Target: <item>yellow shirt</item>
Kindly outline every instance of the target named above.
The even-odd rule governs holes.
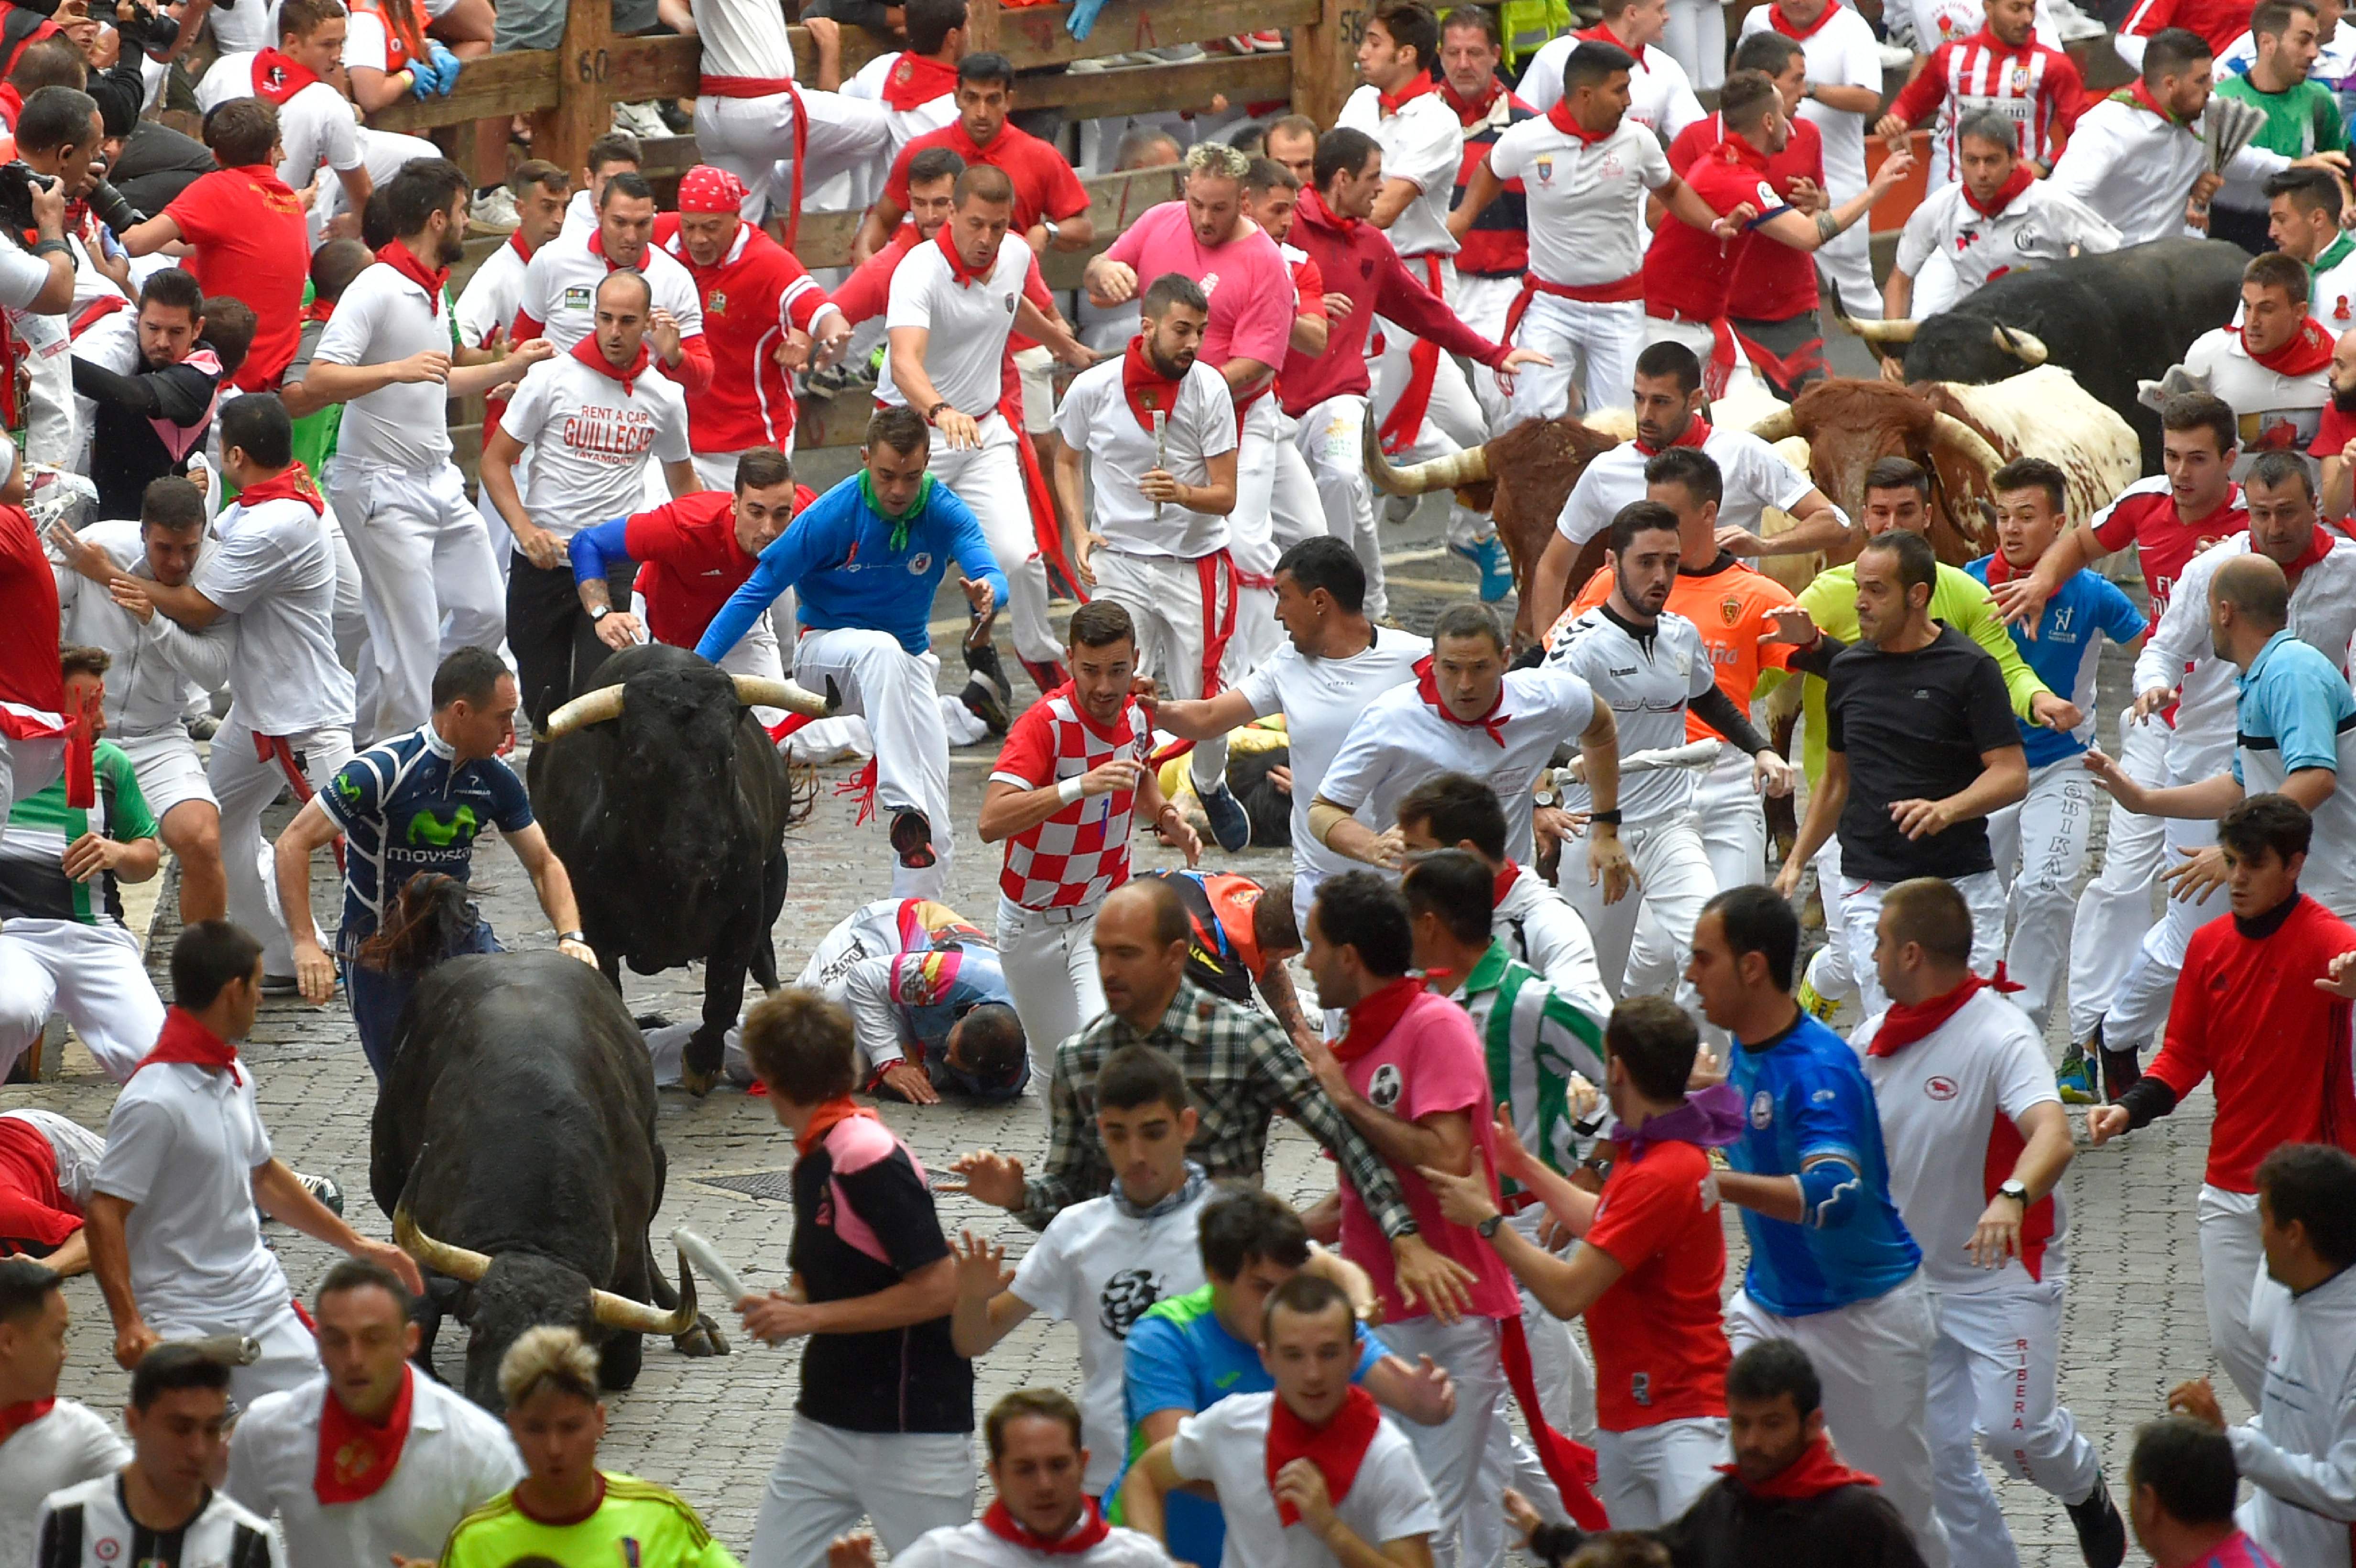
[[[439,1559],[440,1568],[504,1568],[522,1558],[544,1558],[568,1568],[739,1568],[732,1554],[711,1537],[693,1508],[666,1488],[625,1474],[604,1473],[601,1502],[587,1518],[567,1524],[549,1524],[534,1519],[518,1505],[513,1488],[464,1518],[454,1530]]]

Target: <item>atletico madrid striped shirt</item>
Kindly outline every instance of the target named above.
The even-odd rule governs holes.
[[[1942,44],[1894,100],[1890,112],[1911,125],[1922,123],[1935,107],[1942,112],[1932,139],[1932,180],[1943,184],[1958,178],[1956,131],[1963,116],[1979,110],[1992,111],[2014,124],[2019,136],[2019,152],[2050,170],[2059,152],[2056,139],[2066,136],[2076,122],[2084,84],[2077,67],[2064,53],[2029,41],[2019,47],[2005,45],[1984,27],[1978,33]]]

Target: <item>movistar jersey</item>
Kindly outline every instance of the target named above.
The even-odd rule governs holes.
[[[2033,636],[2021,625],[2008,628],[2022,659],[2050,689],[2079,707],[2085,716],[2079,731],[2064,732],[2016,720],[2029,767],[2034,769],[2085,752],[2094,737],[2098,716],[2094,696],[2102,636],[2122,645],[2132,643],[2148,629],[2145,616],[2115,584],[2097,572],[2083,568],[2062,584],[2047,603]],[[1994,555],[1967,562],[1965,570],[1983,583],[1987,582]]]
[[[97,804],[87,811],[68,806],[63,778],[16,805],[0,835],[0,919],[52,919],[89,924],[124,924],[115,875],[110,871],[89,882],[77,882],[65,874],[61,859],[69,845],[91,831],[120,842],[155,837],[158,829],[126,754],[111,741],[98,743],[94,763]]]
[[[1256,1349],[1233,1336],[1213,1311],[1211,1285],[1164,1299],[1148,1310],[1130,1332],[1125,1353],[1124,1401],[1130,1444],[1121,1474],[1107,1488],[1107,1498],[1117,1498],[1128,1467],[1145,1449],[1141,1424],[1145,1416],[1162,1410],[1199,1413],[1232,1394],[1270,1392],[1275,1386]],[[1219,1563],[1224,1553],[1225,1520],[1215,1501],[1174,1490],[1165,1499],[1168,1547],[1174,1561],[1200,1564]],[[1352,1379],[1360,1381],[1390,1351],[1373,1332],[1359,1328],[1360,1353]]]
[[[519,1508],[512,1489],[459,1520],[439,1559],[440,1568],[501,1568],[528,1560],[553,1563],[562,1568],[739,1568],[731,1552],[712,1539],[692,1507],[666,1488],[620,1473],[602,1474],[603,1492],[597,1508],[585,1519],[563,1524],[544,1523]]]
[[[451,749],[429,724],[355,755],[316,798],[347,837],[344,910],[337,946],[348,955],[380,925],[384,901],[396,895],[411,877],[429,870],[468,880],[474,839],[491,825],[509,834],[531,826],[534,820],[524,783],[503,760],[481,758],[453,769]]]
[[[1763,1310],[1782,1317],[1807,1317],[1882,1296],[1918,1271],[1922,1256],[1889,1195],[1889,1171],[1876,1104],[1855,1050],[1825,1025],[1803,1012],[1792,1029],[1756,1045],[1736,1042],[1728,1080],[1743,1096],[1747,1123],[1742,1137],[1726,1149],[1730,1164],[1741,1173],[1800,1178],[1804,1216],[1797,1224],[1740,1210],[1751,1251],[1743,1289]]]

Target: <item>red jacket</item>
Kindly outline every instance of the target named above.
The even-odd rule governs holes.
[[[2141,0],[2118,32],[2148,37],[2169,27],[2184,27],[2201,36],[2213,50],[2222,50],[2249,27],[2250,7],[2235,0]]]
[[[1313,191],[1303,191],[1289,241],[1316,263],[1327,292],[1345,294],[1354,305],[1347,317],[1333,325],[1324,354],[1312,357],[1290,349],[1280,374],[1282,405],[1295,418],[1332,397],[1369,392],[1372,371],[1365,346],[1376,315],[1381,315],[1418,336],[1493,368],[1502,363],[1509,350],[1471,329],[1402,262],[1385,232],[1367,221],[1333,218]]]
[[[1740,320],[1782,321],[1816,309],[1820,300],[1814,255],[1762,236],[1752,236],[1737,256],[1725,314]],[[1804,176],[1822,189],[1825,183],[1822,136],[1815,123],[1794,117],[1784,149],[1768,159],[1767,177],[1779,195],[1789,201],[1794,178]],[[1695,162],[1723,141],[1722,119],[1714,113],[1687,126],[1671,144],[1667,155],[1672,170],[1683,177]]]
[[[648,631],[657,642],[693,649],[719,610],[751,575],[759,560],[743,550],[734,535],[733,492],[708,490],[628,517],[625,532],[626,549],[640,568],[633,589],[646,599]],[[798,484],[795,493],[796,514],[817,499],[814,490]]]
[[[713,370],[709,385],[688,392],[691,447],[697,452],[723,453],[762,446],[783,447],[794,429],[797,404],[789,376],[774,359],[787,325],[807,332],[818,312],[829,303],[826,293],[792,254],[752,224],[742,224],[731,251],[712,267],[698,266],[679,235],[679,216],[666,213],[657,219],[654,241],[685,267],[696,283],[703,310],[703,339],[710,345]]]

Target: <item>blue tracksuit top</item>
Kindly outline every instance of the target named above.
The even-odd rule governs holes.
[[[2062,732],[2017,720],[2028,764],[2032,770],[2085,752],[2095,730],[2094,683],[2101,636],[2123,645],[2134,642],[2148,628],[2144,614],[2112,581],[2091,570],[2083,569],[2064,582],[2045,605],[2034,638],[2019,624],[2008,628],[2021,658],[2052,692],[2079,706],[2087,717],[2078,731]],[[1964,570],[1986,584],[1993,556],[1968,562]]]
[[[1762,1309],[1781,1317],[1807,1317],[1885,1295],[1918,1270],[1922,1256],[1889,1195],[1889,1171],[1874,1094],[1854,1048],[1818,1020],[1803,1012],[1793,1028],[1758,1046],[1735,1043],[1728,1080],[1743,1096],[1747,1116],[1743,1135],[1725,1150],[1733,1168],[1747,1174],[1798,1177],[1804,1193],[1804,1217],[1798,1224],[1740,1210],[1751,1250],[1743,1289]]]
[[[971,510],[947,486],[926,475],[917,503],[907,517],[895,520],[874,509],[862,470],[831,488],[797,516],[783,534],[762,551],[757,567],[709,624],[695,651],[713,662],[734,646],[761,613],[789,587],[798,592],[799,624],[808,629],[875,629],[894,635],[912,656],[928,651],[930,612],[949,560],[954,557],[968,577],[990,581],[999,605],[1007,603],[1008,584]]]

